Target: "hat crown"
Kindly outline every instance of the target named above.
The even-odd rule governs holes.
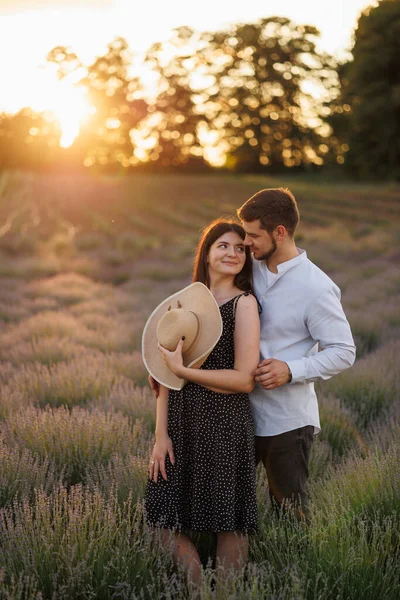
[[[147,369],[156,381],[170,389],[181,390],[186,381],[176,376],[168,367],[161,352],[157,347],[157,342],[173,351],[175,350],[181,337],[185,336],[183,347],[183,364],[189,368],[200,368],[214,348],[221,336],[223,328],[221,313],[217,303],[209,289],[202,282],[195,282],[164,300],[152,313],[145,324],[142,339],[142,354],[144,363]]]
[[[157,338],[159,343],[164,347],[171,351],[175,350],[180,339],[184,336],[185,340],[181,351],[185,353],[193,344],[199,332],[199,322],[194,312],[180,308],[176,309],[170,309],[162,316],[157,325]]]

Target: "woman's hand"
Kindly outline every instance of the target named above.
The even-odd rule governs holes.
[[[159,344],[158,343],[158,347],[163,356],[164,361],[169,369],[178,377],[182,377],[182,374],[184,367],[183,363],[182,348],[184,340],[184,337],[179,340],[176,350],[172,352],[168,350]]]
[[[175,459],[173,449],[173,445],[171,440],[167,435],[157,439],[154,445],[148,470],[149,479],[157,483],[159,472],[167,482],[167,478],[165,466],[165,459],[168,454],[171,464],[175,465]]]

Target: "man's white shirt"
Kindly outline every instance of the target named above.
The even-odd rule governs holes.
[[[264,261],[253,260],[254,291],[262,307],[261,320],[260,359],[273,358],[286,362],[292,373],[292,382],[271,390],[265,390],[257,383],[250,397],[256,436],[276,435],[308,425],[313,425],[315,434],[320,431],[319,409],[313,382],[319,379],[326,380],[351,366],[355,359],[355,347],[349,324],[341,306],[339,288],[329,277],[308,259],[305,251],[298,248],[299,256],[278,265],[278,274],[270,273]]]

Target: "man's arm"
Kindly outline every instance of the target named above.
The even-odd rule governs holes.
[[[160,385],[149,373],[148,378],[148,382],[155,397],[157,399],[159,395],[160,391]]]
[[[352,366],[355,360],[356,350],[349,324],[343,310],[340,300],[340,293],[337,287],[325,291],[309,304],[306,316],[306,323],[312,339],[319,343],[322,350],[311,356],[286,362],[292,374],[291,383],[309,383],[319,379],[326,380]]]

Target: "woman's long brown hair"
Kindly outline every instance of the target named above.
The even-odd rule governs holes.
[[[203,282],[209,289],[210,283],[207,261],[208,255],[211,247],[216,240],[226,233],[231,232],[237,233],[244,242],[246,234],[242,226],[238,223],[223,219],[217,219],[207,226],[203,231],[195,255],[192,282]],[[235,276],[234,282],[237,287],[244,291],[253,291],[252,266],[251,255],[248,246],[245,247],[246,259],[242,271]]]

